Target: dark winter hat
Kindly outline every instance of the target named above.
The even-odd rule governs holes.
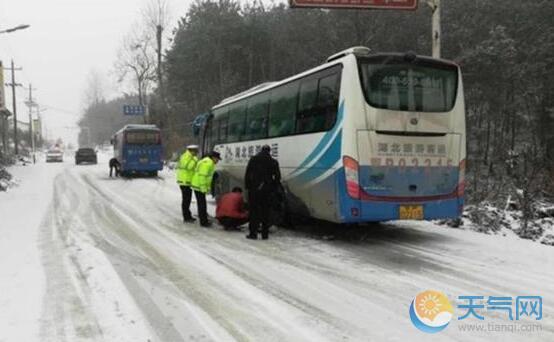
[[[262,151],[266,152],[270,152],[271,150],[270,146],[268,145],[263,145],[262,147]]]
[[[215,158],[219,160],[221,160],[220,153],[216,151],[212,151],[209,155],[210,157]]]

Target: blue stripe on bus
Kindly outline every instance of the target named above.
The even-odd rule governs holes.
[[[337,121],[333,129],[327,132],[323,137],[318,144],[314,149],[292,174],[300,171],[316,157],[321,151],[329,142],[332,138],[337,130],[339,130],[342,126],[342,122],[344,111],[344,100],[340,105],[338,110]]]
[[[300,182],[305,183],[313,180],[320,176],[334,166],[340,158],[341,153],[342,133],[340,129],[334,140],[327,149],[321,156],[317,161],[308,168],[305,168],[303,172],[293,177],[290,181],[296,182]]]

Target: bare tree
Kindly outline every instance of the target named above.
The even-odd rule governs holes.
[[[157,62],[156,71],[159,91],[163,100],[164,97],[163,77],[162,68],[162,41],[163,33],[170,20],[170,8],[168,0],[149,0],[143,11],[143,17],[149,32],[154,32],[156,39],[156,56]]]
[[[115,67],[119,83],[123,83],[127,80],[131,80],[135,85],[134,87],[138,93],[139,104],[145,105],[145,99],[152,82],[155,78],[155,73],[156,65],[153,52],[153,41],[151,36],[147,33],[138,31],[130,34],[125,38],[118,54],[118,58],[115,64]]]
[[[85,88],[84,90],[83,97],[84,107],[86,108],[92,105],[97,104],[104,100],[104,87],[105,83],[103,75],[95,68],[91,69],[87,75]]]

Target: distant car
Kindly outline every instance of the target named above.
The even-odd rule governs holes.
[[[97,164],[97,154],[95,150],[91,148],[80,148],[76,151],[75,156],[75,162],[77,165],[81,163],[86,162],[90,163]]]
[[[46,162],[63,162],[63,151],[59,149],[51,149],[46,152]]]

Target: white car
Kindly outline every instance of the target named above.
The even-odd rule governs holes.
[[[63,151],[62,151],[58,149],[51,149],[47,151],[46,156],[46,162],[63,162]]]

